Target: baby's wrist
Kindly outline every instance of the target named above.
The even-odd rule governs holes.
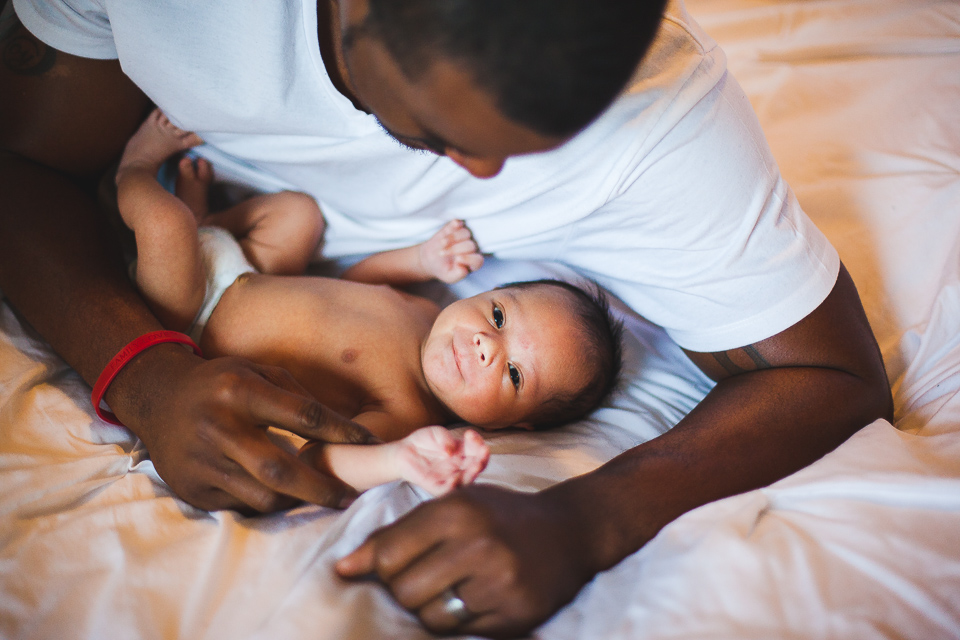
[[[401,479],[406,480],[401,462],[401,449],[405,440],[401,440],[381,444],[373,445],[377,448],[378,460],[378,467],[383,470],[389,481]]]
[[[425,280],[429,280],[439,277],[428,267],[429,261],[426,254],[427,250],[427,243],[423,243],[417,246],[414,270],[420,279]]]

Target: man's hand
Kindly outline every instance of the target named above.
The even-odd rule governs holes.
[[[371,438],[367,430],[318,404],[284,369],[259,365],[237,358],[199,359],[177,345],[159,345],[146,351],[120,373],[107,398],[118,415],[143,439],[158,472],[179,497],[200,508],[268,512],[288,507],[299,500],[332,507],[344,507],[356,494],[340,480],[320,473],[271,441],[265,433],[268,425],[311,439],[342,443],[367,443]],[[138,388],[149,381],[152,391],[141,393]]]
[[[431,238],[419,246],[419,259],[421,267],[426,275],[449,284],[457,282],[482,266],[483,258],[470,230],[462,220],[451,220]]]
[[[574,517],[550,490],[537,494],[523,494],[489,486],[471,485],[418,507],[392,525],[375,532],[361,546],[336,564],[338,574],[350,578],[375,572],[402,606],[416,614],[427,628],[436,633],[474,634],[491,637],[513,637],[525,635],[573,598],[594,573],[584,563],[581,547],[586,522]],[[444,592],[451,587],[473,617],[463,623],[444,609]]]

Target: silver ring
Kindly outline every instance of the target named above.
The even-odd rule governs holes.
[[[440,596],[442,603],[442,607],[445,612],[456,619],[461,624],[465,623],[474,618],[474,614],[468,609],[464,601],[457,594],[453,586],[443,591]]]

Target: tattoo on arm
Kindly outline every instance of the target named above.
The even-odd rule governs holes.
[[[4,66],[14,74],[29,76],[38,76],[50,70],[55,64],[57,51],[31,36],[19,21],[11,6],[7,5],[0,17],[0,57]]]
[[[765,369],[772,368],[772,365],[767,361],[764,358],[754,346],[748,345],[742,349],[751,359],[754,363],[757,369]]]
[[[768,369],[773,367],[768,361],[767,362],[754,346],[750,345],[733,351],[734,354],[738,351],[744,353],[754,363],[753,369],[737,365],[731,358],[728,351],[712,353],[715,359],[731,376],[753,370]]]

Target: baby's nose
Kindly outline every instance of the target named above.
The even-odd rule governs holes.
[[[492,363],[496,353],[496,341],[481,332],[480,333],[475,334],[473,342],[476,350],[479,362],[482,366],[486,366]]]

